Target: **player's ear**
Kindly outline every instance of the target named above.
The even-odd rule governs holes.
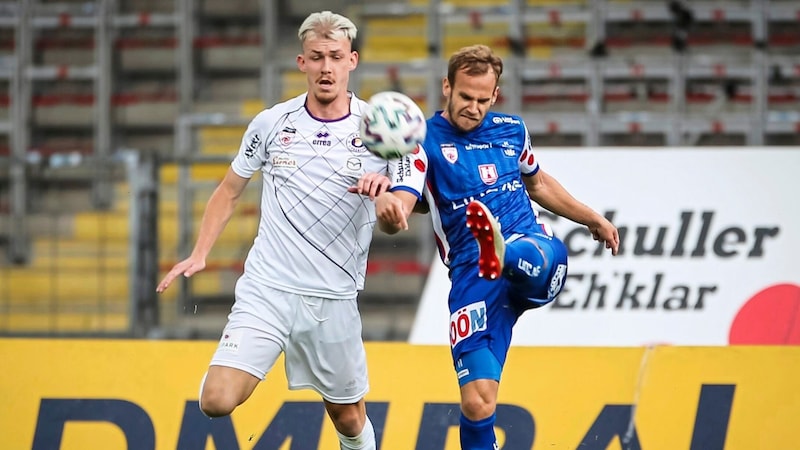
[[[500,89],[499,86],[496,86],[494,90],[491,102],[492,107],[496,102],[499,96]]]
[[[442,78],[442,91],[443,95],[445,98],[449,98],[451,90],[451,87],[449,81],[447,77]]]
[[[298,54],[296,58],[296,63],[298,68],[301,72],[305,72],[305,62],[304,58],[302,54]]]
[[[359,61],[359,54],[358,52],[354,50],[355,51],[351,51],[350,58],[350,70],[354,70],[357,66]]]

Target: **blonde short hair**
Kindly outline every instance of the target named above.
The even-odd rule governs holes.
[[[356,39],[357,33],[357,28],[351,20],[341,15],[327,11],[311,13],[303,22],[298,31],[298,38],[302,44],[309,39],[318,38],[331,39],[336,40],[346,38],[352,43]]]

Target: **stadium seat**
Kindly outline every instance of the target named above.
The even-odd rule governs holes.
[[[204,154],[227,156],[233,157],[239,149],[246,127],[230,126],[232,127],[215,127],[203,127],[199,129],[197,133],[199,153]]]
[[[59,333],[124,333],[129,331],[130,324],[127,312],[117,313],[83,312],[66,312],[50,313],[18,312],[14,311],[0,316],[0,332],[13,333],[42,333],[46,334]]]
[[[427,45],[426,16],[417,14],[413,15],[385,16],[368,17],[363,25],[364,43],[360,52],[364,61],[375,62],[403,62],[427,58]]]

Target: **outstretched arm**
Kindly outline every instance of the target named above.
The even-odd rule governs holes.
[[[180,275],[189,277],[205,268],[207,256],[233,214],[237,203],[249,180],[238,175],[230,167],[224,178],[212,194],[208,202],[201,222],[197,241],[190,256],[173,267],[157,286],[156,292],[163,292]]]
[[[558,215],[587,226],[594,239],[604,243],[607,249],[611,249],[613,255],[617,254],[619,246],[619,236],[616,227],[604,217],[586,205],[576,199],[554,178],[541,169],[535,175],[523,178],[530,198],[546,209]]]
[[[385,233],[390,234],[394,234],[402,230],[408,230],[408,224],[407,219],[413,211],[417,202],[417,198],[414,194],[401,190],[391,192],[387,192],[378,196],[375,201],[379,229]]]
[[[377,196],[387,191],[391,186],[391,180],[386,176],[372,171],[361,176],[355,185],[348,188],[348,192],[367,196],[374,201]]]

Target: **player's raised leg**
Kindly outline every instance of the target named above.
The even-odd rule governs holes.
[[[501,275],[504,265],[505,243],[499,224],[486,206],[479,201],[472,201],[467,205],[466,212],[466,224],[479,244],[479,277],[484,277],[490,279],[497,279]]]
[[[510,288],[512,297],[524,301],[523,307],[527,309],[543,306],[553,300],[560,292],[566,277],[567,261],[567,250],[565,245],[556,237],[537,232],[529,235],[519,235],[513,236],[506,242],[506,262],[503,274],[504,278],[510,281]]]
[[[565,245],[558,238],[535,230],[528,234],[514,234],[506,240],[502,235],[500,225],[486,206],[479,201],[471,201],[466,208],[466,223],[478,243],[479,249],[478,276],[494,280],[501,276],[510,282],[514,297],[532,302],[525,307],[534,308],[545,304],[553,300],[561,290],[566,275],[567,261],[567,251]]]

